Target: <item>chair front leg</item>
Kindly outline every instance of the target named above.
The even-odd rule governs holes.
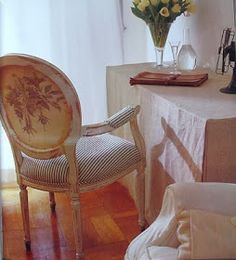
[[[56,205],[54,192],[49,192],[49,199],[51,211],[53,214],[55,211],[55,209]]]
[[[29,251],[31,250],[31,244],[30,233],[29,216],[28,198],[28,193],[27,188],[25,185],[21,185],[19,186],[20,190],[20,198],[21,208],[23,223],[24,232],[25,238],[24,238],[26,250]]]
[[[142,165],[138,170],[137,168],[137,173],[135,183],[136,197],[137,201],[136,202],[139,214],[138,219],[138,223],[140,227],[140,230],[141,232],[145,230],[145,222],[146,224],[145,217],[145,176],[144,171],[145,173],[145,169]]]
[[[71,192],[70,196],[71,196],[72,213],[73,221],[73,229],[75,242],[76,252],[76,259],[82,259],[83,255],[82,240],[82,228],[81,224],[82,224],[81,218],[80,207],[80,201],[79,194],[77,193]]]

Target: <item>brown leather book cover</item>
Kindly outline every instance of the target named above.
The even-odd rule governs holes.
[[[141,72],[135,76],[130,78],[130,85],[142,84],[147,85],[161,85],[182,86],[186,86],[195,87],[199,86],[205,81],[209,78],[207,73],[197,74],[177,74],[165,73],[145,72]]]

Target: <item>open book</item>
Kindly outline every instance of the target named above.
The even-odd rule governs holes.
[[[147,85],[161,85],[182,86],[188,86],[195,87],[199,86],[205,81],[209,78],[207,73],[195,74],[177,74],[165,73],[145,72],[141,72],[135,76],[130,78],[130,85],[142,84]]]

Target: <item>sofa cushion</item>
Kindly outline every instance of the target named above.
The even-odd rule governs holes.
[[[177,218],[178,219],[177,238],[181,244],[178,249],[178,259],[216,259],[220,258],[229,259],[236,258],[236,217],[222,215],[210,212],[194,209],[196,210],[185,210],[180,213]]]

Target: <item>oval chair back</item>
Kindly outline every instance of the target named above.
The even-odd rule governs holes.
[[[67,142],[71,143],[76,143],[80,135],[81,123],[81,112],[79,99],[71,82],[64,73],[53,65],[46,61],[29,55],[10,54],[0,58],[0,111],[2,122],[12,145],[17,147],[27,155],[40,159],[46,159],[55,157],[63,154],[62,145]]]

